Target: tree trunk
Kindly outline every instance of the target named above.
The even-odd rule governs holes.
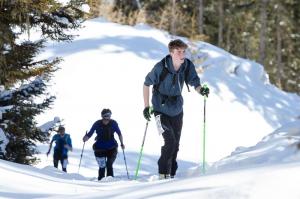
[[[218,45],[219,47],[223,47],[223,36],[224,20],[224,13],[223,4],[223,0],[219,0],[218,3],[218,8],[219,20],[218,35]]]
[[[231,32],[231,27],[229,23],[227,28],[226,35],[226,46],[225,48],[229,53],[231,49],[231,34],[230,36]]]
[[[282,79],[283,73],[282,56],[282,37],[280,23],[281,19],[280,16],[281,9],[279,4],[279,6],[277,11],[276,22],[276,38],[277,42],[276,49],[277,65],[276,78],[276,83],[279,88],[282,89]]]
[[[140,0],[136,0],[136,4],[138,8],[138,9],[142,9],[141,8]]]
[[[267,24],[267,6],[268,0],[260,0],[260,21],[261,25],[260,34],[259,54],[259,64],[260,62],[263,66],[265,64],[266,54],[266,42]]]
[[[176,33],[176,0],[172,0],[172,13],[171,28],[171,32],[174,36]]]
[[[198,26],[199,32],[199,34],[203,34],[204,32],[204,26],[203,17],[204,13],[203,9],[204,11],[203,4],[203,0],[199,0],[199,9],[198,20],[199,28]]]
[[[93,18],[96,17],[100,16],[100,8],[101,0],[88,0],[88,4],[90,8],[90,11],[91,15]]]

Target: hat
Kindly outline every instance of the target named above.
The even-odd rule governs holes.
[[[112,114],[112,113],[110,109],[103,109],[101,112],[101,117],[104,118],[110,118]]]

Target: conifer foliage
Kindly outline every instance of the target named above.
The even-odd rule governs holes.
[[[37,56],[43,48],[46,40],[61,41],[71,41],[75,36],[65,32],[75,29],[80,28],[84,13],[80,8],[85,2],[82,0],[72,0],[67,4],[63,4],[55,0],[0,0],[0,85],[5,88],[0,91],[0,111],[2,110],[0,121],[0,125],[9,141],[4,152],[5,155],[1,158],[18,163],[29,164],[33,163],[37,160],[33,155],[37,153],[35,142],[44,142],[48,140],[49,134],[41,131],[36,125],[35,116],[41,113],[53,103],[55,96],[51,96],[46,89],[49,81],[53,73],[58,69],[59,57],[52,60],[37,60]],[[39,40],[31,41],[30,36],[31,30],[37,30],[42,33]]]

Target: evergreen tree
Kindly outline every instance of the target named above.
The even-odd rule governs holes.
[[[64,5],[55,0],[0,0],[0,85],[5,86],[5,91],[0,93],[0,107],[9,107],[5,112],[0,120],[0,124],[6,135],[9,140],[5,153],[4,159],[20,163],[29,164],[33,163],[37,160],[33,155],[37,153],[35,142],[47,142],[49,135],[41,131],[36,125],[35,117],[51,105],[55,98],[46,92],[47,83],[50,79],[52,74],[58,69],[57,65],[61,60],[58,58],[51,60],[36,60],[36,57],[42,49],[46,40],[63,41],[68,41],[72,40],[74,36],[66,33],[66,31],[79,28],[84,14],[80,9],[84,1],[82,0],[71,0],[68,4]],[[30,32],[32,29],[41,31],[41,39],[36,41],[30,40]],[[28,38],[24,39],[27,33]]]
[[[300,95],[300,83],[299,79],[300,73],[300,41],[299,43],[300,36],[299,32],[300,20],[299,16],[300,8],[300,2],[293,0],[285,1],[273,0],[271,2],[273,6],[273,10],[274,14],[272,19],[273,31],[271,38],[273,38],[275,52],[269,70],[272,73],[271,78],[276,85],[284,90],[292,92],[298,92]]]
[[[122,10],[122,11],[127,18],[132,12],[133,12],[139,9],[139,2],[136,0],[114,0],[114,11],[118,10]]]

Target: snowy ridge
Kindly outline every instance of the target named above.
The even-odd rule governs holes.
[[[231,153],[231,155],[217,162],[212,166],[211,171],[218,170],[234,169],[251,167],[261,165],[266,165],[284,163],[289,162],[300,161],[300,151],[299,147],[300,141],[300,120],[289,123],[270,134],[266,136],[259,142],[255,146],[247,147],[239,147]]]
[[[118,180],[108,178],[101,182],[94,182],[90,180],[84,180],[84,177],[76,174],[63,174],[62,172],[49,168],[39,169],[0,160],[0,166],[1,178],[5,179],[0,181],[0,198],[76,198],[115,198],[128,199],[136,198],[140,199],[145,198],[166,198],[175,199],[188,197],[190,198],[219,199],[223,198],[236,199],[258,199],[269,198],[280,199],[285,198],[294,199],[298,199],[300,194],[298,186],[300,182],[298,177],[300,173],[299,167],[300,163],[288,164],[278,166],[260,167],[244,170],[234,171],[203,176],[196,175],[187,178],[185,177],[174,179],[158,181],[138,181],[122,179]]]
[[[113,112],[113,116],[118,122],[124,134],[127,151],[134,152],[139,149],[145,124],[144,119],[141,114],[143,109],[142,86],[145,76],[151,69],[155,63],[159,61],[168,53],[167,44],[174,37],[163,31],[158,30],[142,24],[132,27],[111,23],[101,18],[84,22],[85,28],[74,33],[80,35],[71,43],[49,44],[42,57],[47,58],[62,56],[65,61],[61,63],[61,69],[54,75],[52,91],[57,97],[53,109],[38,118],[41,124],[58,116],[63,119],[67,132],[71,134],[74,146],[79,148],[83,145],[81,138],[95,120],[99,118],[101,109],[109,107]],[[194,47],[199,50],[194,56],[202,59],[198,66],[202,67],[205,72],[200,74],[201,82],[208,84],[211,90],[211,94],[207,102],[207,161],[214,162],[228,155],[238,146],[252,146],[260,139],[284,124],[295,120],[300,114],[300,96],[283,92],[270,84],[262,66],[252,61],[243,59],[230,54],[226,51],[204,42],[197,42]],[[201,162],[201,155],[203,108],[203,98],[196,93],[192,87],[190,93],[183,87],[184,103],[184,121],[179,158],[197,163]],[[146,142],[145,153],[151,155],[160,155],[161,137],[158,136],[153,120],[149,126],[149,131]],[[155,143],[150,146],[147,143]],[[195,149],[195,153],[189,153]]]

